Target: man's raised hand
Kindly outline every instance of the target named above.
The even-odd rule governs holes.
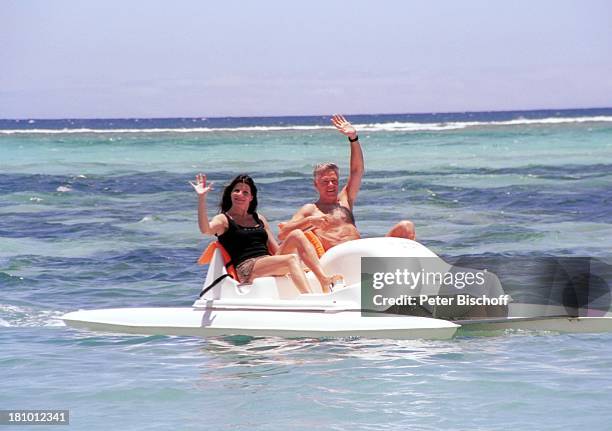
[[[338,131],[349,138],[354,139],[357,137],[357,133],[355,129],[350,122],[345,119],[342,115],[336,114],[332,116],[331,121]]]

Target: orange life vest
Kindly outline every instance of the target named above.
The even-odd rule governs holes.
[[[197,262],[200,265],[208,264],[211,262],[214,252],[218,249],[221,253],[227,272],[230,276],[236,280],[238,280],[238,278],[235,267],[231,262],[231,258],[229,254],[221,244],[217,241],[212,241],[203,252],[199,258]]]
[[[320,258],[325,252],[325,250],[319,238],[311,230],[309,231],[304,232],[304,234],[309,241],[314,247],[318,257]]]

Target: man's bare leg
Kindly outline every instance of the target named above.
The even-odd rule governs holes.
[[[413,240],[416,240],[416,235],[414,223],[408,220],[403,220],[398,223],[392,227],[390,231],[385,235],[388,237],[392,237],[405,238]]]
[[[321,284],[323,292],[327,293],[331,292],[330,286],[335,282],[340,280],[344,277],[338,274],[336,274],[329,276],[325,273],[320,263],[320,261],[313,246],[301,230],[293,230],[281,245],[277,254],[287,254],[297,252],[299,256],[306,265],[315,275]]]

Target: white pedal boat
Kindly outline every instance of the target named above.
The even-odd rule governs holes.
[[[345,285],[329,294],[321,294],[321,287],[313,274],[308,273],[307,278],[314,294],[299,294],[289,277],[262,277],[247,285],[241,285],[228,276],[208,291],[190,307],[172,308],[122,308],[74,311],[61,317],[68,326],[89,330],[135,334],[192,336],[220,336],[233,335],[325,338],[330,337],[357,337],[399,339],[448,339],[453,337],[459,327],[481,331],[507,329],[545,330],[567,332],[612,332],[612,318],[607,316],[591,317],[561,317],[556,314],[564,310],[551,310],[541,318],[528,317],[528,304],[510,304],[507,315],[500,318],[452,321],[448,319],[430,317],[436,316],[435,309],[431,316],[418,316],[385,314],[374,317],[363,316],[361,310],[361,257],[437,257],[433,252],[419,243],[405,239],[384,237],[351,241],[332,248],[322,256],[321,263],[327,272],[344,274]],[[221,253],[216,251],[210,264],[204,285],[209,286],[226,272]]]

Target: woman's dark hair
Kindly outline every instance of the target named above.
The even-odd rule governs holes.
[[[258,203],[257,198],[257,189],[253,180],[251,177],[245,174],[241,174],[234,178],[230,184],[226,186],[223,192],[221,202],[220,204],[221,212],[228,212],[232,205],[231,194],[236,184],[241,183],[247,184],[250,188],[251,194],[253,198],[246,213],[254,214],[257,208]]]

